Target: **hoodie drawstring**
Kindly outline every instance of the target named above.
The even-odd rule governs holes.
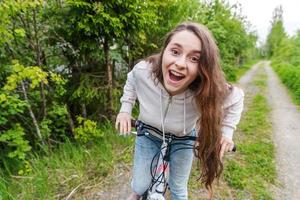
[[[164,125],[163,110],[163,106],[162,102],[163,104],[162,99],[162,90],[160,90],[160,101],[161,115],[161,122],[163,137],[163,143],[165,143],[165,136]]]
[[[183,132],[185,136],[186,134],[186,94],[184,94],[184,113],[183,117],[184,119],[183,120],[184,124],[184,128]]]

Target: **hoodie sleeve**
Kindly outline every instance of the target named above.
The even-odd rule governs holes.
[[[232,139],[233,135],[233,133],[236,129],[236,127],[240,120],[244,104],[243,105],[244,97],[244,93],[242,89],[235,87],[234,87],[232,92],[227,98],[223,107],[224,109],[224,119],[223,119],[221,131],[223,136]]]
[[[123,89],[123,95],[120,100],[121,102],[121,107],[120,112],[125,112],[130,114],[131,116],[133,106],[134,106],[137,97],[136,88],[136,79],[135,72],[138,65],[139,64],[135,65],[133,69],[127,74],[127,78],[126,83]]]

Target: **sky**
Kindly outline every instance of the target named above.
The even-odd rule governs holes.
[[[296,31],[300,29],[300,0],[229,0],[230,4],[238,3],[241,4],[242,11],[242,15],[247,17],[252,25],[252,30],[256,30],[258,34],[260,42],[264,42],[270,29],[271,25],[270,21],[271,21],[274,9],[280,5],[282,5],[283,11],[283,21],[285,30],[289,36],[295,35]]]

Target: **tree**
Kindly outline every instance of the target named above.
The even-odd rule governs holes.
[[[288,37],[287,36],[283,26],[283,11],[282,6],[278,6],[280,7],[276,7],[273,13],[273,15],[271,23],[271,28],[269,33],[267,37],[266,47],[268,56],[271,57],[275,55],[284,39]]]
[[[102,111],[112,118],[115,111],[114,100],[113,74],[114,68],[111,53],[113,48],[117,49],[117,53],[128,62],[132,62],[132,54],[125,52],[123,47],[127,45],[127,51],[131,52],[135,42],[139,40],[141,36],[141,30],[153,22],[150,18],[152,17],[151,4],[146,1],[137,0],[123,1],[102,1],[104,2],[81,0],[65,1],[59,4],[53,3],[56,7],[58,11],[53,15],[57,16],[55,21],[59,22],[52,30],[54,34],[58,35],[58,40],[52,41],[62,47],[62,52],[68,61],[68,65],[69,70],[72,74],[70,84],[71,91],[69,96],[73,98],[78,99],[81,105],[83,117],[86,117],[88,112],[87,105],[97,99],[101,100],[102,105],[96,104],[91,105],[106,108]],[[94,107],[90,110],[95,112]],[[97,87],[97,91],[93,90]],[[65,15],[69,16],[66,19]]]

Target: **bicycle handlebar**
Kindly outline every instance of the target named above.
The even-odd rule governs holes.
[[[133,127],[137,126],[136,125],[137,120],[133,119],[131,121],[131,126]],[[232,150],[232,152],[236,152],[237,150],[237,148],[235,144]],[[137,135],[137,132],[133,132],[132,130],[132,133]]]

